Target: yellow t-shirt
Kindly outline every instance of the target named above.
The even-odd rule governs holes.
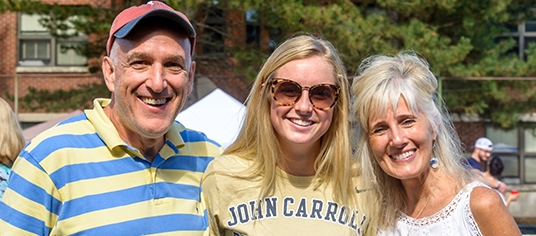
[[[362,227],[365,222],[366,218],[358,209],[350,209],[341,205],[332,199],[332,189],[330,185],[315,188],[314,177],[303,177],[290,175],[278,169],[278,173],[275,193],[263,199],[259,199],[260,184],[260,178],[250,179],[240,178],[238,175],[251,167],[252,162],[235,156],[226,156],[214,159],[206,170],[202,186],[208,210],[210,230],[211,235],[223,235],[227,236],[248,235],[361,235]]]

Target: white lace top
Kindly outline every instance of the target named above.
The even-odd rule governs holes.
[[[489,187],[482,183],[477,181],[474,181],[463,188],[448,205],[438,212],[433,215],[417,219],[412,218],[402,212],[397,223],[395,231],[379,231],[378,235],[397,235],[404,236],[408,235],[415,236],[427,236],[432,235],[437,236],[441,235],[446,236],[481,236],[482,234],[476,223],[470,208],[470,194],[475,187],[480,186]]]

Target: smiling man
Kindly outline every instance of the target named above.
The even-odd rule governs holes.
[[[491,140],[487,138],[483,137],[480,137],[475,143],[473,152],[471,155],[468,159],[468,164],[473,168],[480,171],[483,171],[482,166],[482,165],[487,163],[487,161],[490,156],[493,149],[493,144]]]
[[[160,2],[156,1],[126,9],[117,16],[112,25],[107,45],[107,55],[103,59],[102,66],[105,83],[112,94],[111,99],[95,99],[93,109],[87,110],[83,114],[64,121],[37,136],[21,153],[13,167],[9,185],[0,204],[0,235],[132,235],[185,233],[189,235],[202,235],[207,232],[208,222],[200,184],[202,175],[209,162],[223,150],[220,146],[199,132],[187,129],[175,120],[193,86],[195,63],[192,58],[197,33],[185,15]]]

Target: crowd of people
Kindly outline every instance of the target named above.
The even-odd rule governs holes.
[[[438,82],[426,60],[412,51],[404,51],[394,55],[373,55],[362,62],[351,85],[335,46],[323,37],[305,33],[293,35],[279,45],[265,61],[254,82],[246,102],[247,112],[237,138],[226,150],[202,133],[185,127],[175,119],[192,90],[196,64],[193,57],[197,34],[189,19],[182,13],[161,2],[153,1],[121,11],[112,23],[102,64],[104,80],[112,98],[95,98],[94,107],[43,132],[26,144],[16,117],[7,103],[0,99],[0,141],[2,145],[0,152],[0,235],[304,235],[518,235],[522,234],[506,207],[515,197],[504,199],[507,187],[499,178],[504,167],[499,157],[490,157],[494,144],[487,138],[478,139],[470,158],[465,157],[461,143],[438,92]]]

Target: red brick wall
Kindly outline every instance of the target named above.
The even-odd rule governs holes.
[[[14,77],[17,61],[17,13],[12,13],[7,12],[0,15],[0,47],[3,51],[2,56],[0,56],[0,97],[5,98],[6,92],[13,94],[14,88]]]
[[[472,147],[478,138],[485,136],[485,126],[484,122],[455,122],[455,127],[462,142],[465,146],[465,151],[470,153],[471,151],[472,153]]]
[[[2,53],[0,57],[0,74],[14,74],[17,61],[17,16],[15,13],[11,13],[7,12],[7,13],[0,14],[0,46],[2,49]],[[1,81],[0,84],[0,92],[2,88]]]
[[[245,48],[246,42],[246,29],[245,14],[240,11],[235,11],[231,10],[225,13],[225,18],[226,25],[228,33],[233,36],[226,38],[225,43],[226,46],[235,47]]]

